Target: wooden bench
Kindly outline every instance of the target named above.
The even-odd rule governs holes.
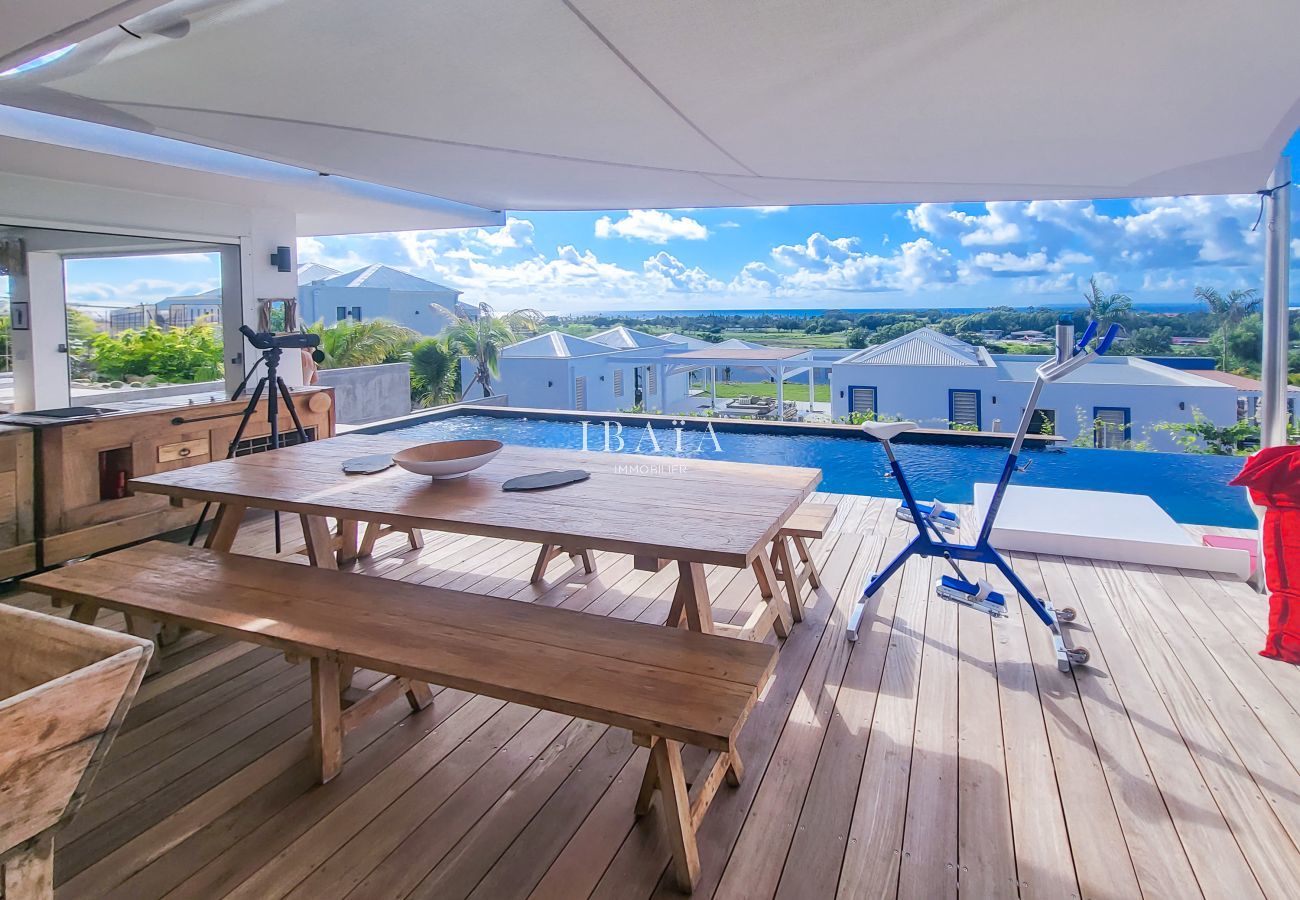
[[[815,588],[820,586],[820,576],[807,545],[807,540],[823,538],[838,508],[832,504],[805,503],[787,520],[772,543],[770,557],[776,577],[783,584],[793,621],[803,621],[801,591],[805,582]]]
[[[33,576],[23,586],[73,606],[73,617],[87,622],[100,607],[270,646],[311,662],[314,752],[322,783],[341,769],[343,735],[374,709],[405,694],[415,708],[428,704],[430,682],[627,729],[651,752],[635,812],[646,813],[658,793],[679,886],[689,891],[700,874],[695,832],[722,780],[738,785],[743,769],[734,741],[776,662],[775,647],[690,631],[270,560],[152,542]],[[354,704],[344,707],[339,694],[339,670],[350,665],[391,675]],[[681,743],[710,751],[701,773],[688,788],[681,757]]]

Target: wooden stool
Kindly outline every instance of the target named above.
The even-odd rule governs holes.
[[[543,544],[529,582],[535,584],[542,580],[549,565],[556,557],[566,553],[571,558],[581,558],[585,574],[593,574],[596,570],[592,551],[585,549],[570,549],[557,545]]]
[[[817,589],[821,584],[819,574],[808,547],[807,539],[823,538],[836,511],[835,505],[807,503],[801,506],[779,531],[771,546],[770,557],[776,576],[784,586],[792,617],[797,622],[803,619],[801,597],[802,586],[806,583]],[[794,558],[796,552],[798,557],[797,564]],[[795,552],[790,552],[792,544]]]

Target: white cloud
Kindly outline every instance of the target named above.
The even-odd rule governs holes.
[[[1258,266],[1261,252],[1260,234],[1250,230],[1258,210],[1258,198],[1251,195],[1152,198],[1133,201],[1129,213],[1105,214],[1091,201],[1048,201],[987,203],[982,214],[968,213],[946,204],[920,204],[905,212],[911,227],[941,242],[959,242],[962,246],[1020,248],[1022,256],[1041,248],[1063,266],[1097,265],[1136,270],[1193,266]]]
[[[597,238],[620,237],[629,240],[640,240],[656,244],[664,244],[671,240],[703,240],[708,238],[708,229],[698,221],[684,216],[677,217],[661,210],[630,210],[624,218],[614,221],[608,216],[603,216],[595,222],[594,233]]]
[[[1079,280],[1077,276],[1071,273],[1065,272],[1060,274],[1050,275],[1032,275],[1018,279],[1013,282],[1013,288],[1017,293],[1038,294],[1058,294],[1077,291],[1079,287]]]
[[[780,275],[763,263],[755,261],[746,264],[732,281],[729,287],[732,291],[747,292],[769,293],[780,288],[782,279]]]
[[[74,303],[95,304],[118,306],[130,306],[145,303],[154,303],[173,296],[191,296],[211,290],[221,285],[219,279],[182,282],[148,278],[138,278],[127,282],[83,281],[69,280],[67,284],[68,300]]]
[[[666,290],[695,293],[721,290],[724,284],[712,278],[698,266],[690,268],[664,250],[644,262],[643,271],[651,282],[661,284]]]
[[[1038,274],[1048,270],[1048,258],[1044,249],[1022,256],[1013,252],[997,253],[986,251],[976,253],[969,261],[972,267],[982,269],[995,276]]]
[[[785,266],[800,268],[808,268],[818,271],[827,271],[857,256],[862,256],[856,251],[861,241],[856,237],[849,237],[830,239],[818,231],[810,236],[805,243],[793,245],[781,245],[772,249],[771,254],[775,261]]]
[[[858,237],[830,238],[815,232],[804,244],[778,246],[771,251],[775,262],[794,271],[781,276],[780,289],[789,292],[843,291],[871,292],[890,291],[913,291],[957,281],[957,267],[950,252],[925,238],[902,244],[891,255],[885,256],[860,251]]]
[[[748,208],[764,216],[785,212],[789,210],[790,206],[757,206]]]

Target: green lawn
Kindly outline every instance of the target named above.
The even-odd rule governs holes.
[[[807,334],[802,331],[774,330],[725,330],[722,335],[724,339],[737,338],[747,341],[780,347],[835,349],[846,347],[846,332],[842,331],[828,334]]]
[[[729,399],[742,396],[776,397],[776,384],[771,382],[718,382],[716,395],[720,398]],[[808,402],[808,388],[806,382],[787,381],[783,393],[784,400],[789,401]],[[830,402],[830,386],[825,384],[816,384],[816,402]]]

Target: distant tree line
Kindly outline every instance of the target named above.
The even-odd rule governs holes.
[[[676,332],[714,342],[758,332],[837,336],[844,346],[853,349],[880,344],[926,326],[998,352],[1044,349],[1009,343],[993,335],[1035,330],[1049,335],[1062,316],[1069,316],[1079,332],[1090,319],[1123,325],[1124,337],[1111,352],[1145,356],[1181,355],[1214,357],[1222,370],[1257,376],[1260,364],[1262,325],[1258,292],[1250,290],[1221,291],[1214,287],[1197,286],[1192,297],[1206,308],[1187,312],[1164,312],[1136,309],[1131,296],[1105,290],[1093,277],[1078,309],[998,306],[976,312],[934,309],[855,312],[836,309],[798,314],[747,315],[720,313],[701,315],[664,314],[647,318],[610,315],[547,318],[545,325],[575,330],[589,328],[593,331],[622,324],[655,333]],[[1291,353],[1290,370],[1300,372],[1300,349]],[[1178,337],[1205,339],[1207,344],[1174,344]],[[1291,322],[1291,340],[1300,340],[1300,323]]]

